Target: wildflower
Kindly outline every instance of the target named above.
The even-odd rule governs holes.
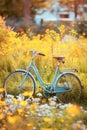
[[[15,104],[19,103],[17,102],[19,101],[15,98],[13,98],[14,105]]]
[[[52,98],[49,98],[48,100],[49,102],[52,101]]]
[[[6,130],[6,128],[4,127],[2,127],[1,130]]]
[[[6,102],[5,101],[1,101],[0,99],[0,106],[5,106],[6,104]]]
[[[26,101],[22,100],[21,102],[20,100],[20,105],[24,106],[24,107],[29,103]]]
[[[32,109],[36,109],[37,108],[37,104],[35,103],[34,102],[31,106]]]
[[[4,88],[0,88],[0,93],[4,92]]]
[[[67,130],[67,128],[63,128],[63,130]]]
[[[33,126],[33,123],[28,123],[27,126],[29,127]]]
[[[23,109],[19,108],[17,110],[19,115],[21,115],[23,113]]]
[[[24,91],[23,96],[31,96],[33,94],[30,92],[25,92]]]
[[[81,129],[81,124],[78,124],[77,127],[79,129]]]
[[[83,32],[83,36],[87,35],[85,34],[87,33]]]
[[[44,120],[46,122],[51,122],[52,119],[48,117],[45,117]]]
[[[74,116],[79,114],[80,112],[80,108],[76,105],[72,105],[70,106],[66,109],[69,115]]]
[[[31,105],[30,110],[30,111],[33,115],[37,107],[37,104],[35,103]]]
[[[47,68],[46,64],[45,66],[45,70]]]
[[[43,128],[40,130],[55,130],[52,128]]]
[[[17,116],[12,117],[14,116],[8,116],[7,119],[10,124],[15,124],[17,120]]]
[[[3,113],[0,113],[0,119],[1,121],[4,117]]]

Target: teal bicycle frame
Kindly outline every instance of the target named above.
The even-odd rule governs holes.
[[[35,89],[37,89],[36,81],[34,77],[30,71],[31,70],[33,70],[39,82],[41,87],[49,93],[53,92],[53,90],[55,90],[59,92],[57,93],[62,92],[70,91],[71,90],[66,90],[63,86],[61,87],[57,86],[57,90],[55,89],[56,85],[56,82],[61,76],[64,72],[60,72],[59,70],[60,64],[60,62],[58,62],[58,66],[56,68],[53,79],[52,83],[45,83],[42,79],[36,66],[34,62],[34,56],[33,56],[29,64],[29,65],[26,70],[21,70],[26,72],[26,74],[23,79],[20,85],[19,84],[20,88],[21,88],[27,79],[28,75],[28,74],[32,77],[34,82],[35,82]],[[48,86],[52,87],[51,88],[50,91],[45,88]],[[59,75],[58,77],[58,73],[60,73]]]
[[[29,66],[28,65],[28,70],[32,69],[36,75],[37,78],[42,88],[42,86],[47,86],[48,84],[49,83],[45,83],[42,79],[36,66],[33,59],[32,59]],[[52,83],[49,85],[53,86],[54,83],[55,85],[55,83],[59,69],[58,66],[57,66],[54,76]]]

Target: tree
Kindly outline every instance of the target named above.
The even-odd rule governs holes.
[[[77,18],[78,9],[80,4],[83,5],[83,4],[87,4],[87,0],[57,0],[59,1],[61,5],[66,5],[70,11],[72,8],[71,8],[73,5],[73,10],[75,14],[75,18]]]
[[[0,0],[0,14],[4,16],[11,16],[22,17],[24,16],[26,18],[30,18],[34,16],[36,12],[36,9],[46,7],[44,8],[48,8],[53,2],[59,2],[60,4],[60,5],[64,6],[62,5],[66,5],[70,11],[72,8],[71,8],[73,5],[73,9],[75,13],[75,19],[77,16],[78,8],[81,3],[82,5],[86,3],[87,3],[87,0],[10,0],[10,3],[9,0]]]
[[[16,1],[18,0],[10,0],[10,3],[9,0],[2,0],[4,1],[0,0],[0,15],[4,16],[5,17],[11,17],[12,16],[19,17],[23,16],[22,12],[23,8],[23,5],[20,0]]]
[[[16,17],[23,17],[24,15],[24,18],[28,19],[34,16],[36,12],[36,9],[39,8],[46,7],[47,6],[47,2],[44,0],[10,0],[10,3],[9,0],[2,0],[4,1],[0,0],[0,15],[5,16],[7,15],[9,17],[13,16]]]

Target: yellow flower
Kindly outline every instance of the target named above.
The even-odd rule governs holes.
[[[69,115],[74,116],[80,114],[80,108],[76,105],[72,105],[70,106],[66,109]]]
[[[0,106],[2,106],[6,105],[6,102],[5,101],[1,101],[0,99]]]
[[[41,99],[41,104],[47,103],[46,102],[46,100],[44,98],[42,101]]]
[[[63,128],[63,130],[67,130],[67,128]]]
[[[37,104],[35,103],[34,102],[31,106],[32,109],[36,109],[37,108]]]
[[[4,127],[2,127],[1,130],[6,130],[6,128]]]
[[[17,102],[19,101],[15,98],[13,98],[14,105],[15,104],[19,103]]]
[[[24,91],[23,96],[31,96],[33,94],[30,92],[25,92]]]
[[[24,106],[24,107],[29,103],[26,101],[22,100],[21,102],[20,100],[20,105]]]
[[[49,98],[48,100],[49,102],[52,101],[52,98]]]
[[[1,121],[4,117],[3,113],[0,113],[0,119]]]
[[[77,127],[79,129],[81,129],[81,124],[78,124]]]
[[[0,93],[3,92],[4,92],[4,88],[0,88]]]
[[[20,115],[24,112],[23,109],[19,108],[17,110],[19,115]]]
[[[41,130],[55,130],[52,128],[41,128]]]
[[[27,126],[29,127],[33,126],[33,123],[28,123]]]
[[[46,122],[51,122],[52,119],[48,117],[45,117],[44,120]]]
[[[10,124],[15,124],[17,120],[17,116],[8,116],[7,119]]]

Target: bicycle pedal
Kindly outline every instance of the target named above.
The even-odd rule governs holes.
[[[65,87],[66,91],[67,90],[71,89],[69,87]]]
[[[56,92],[51,92],[52,95],[56,95]]]

